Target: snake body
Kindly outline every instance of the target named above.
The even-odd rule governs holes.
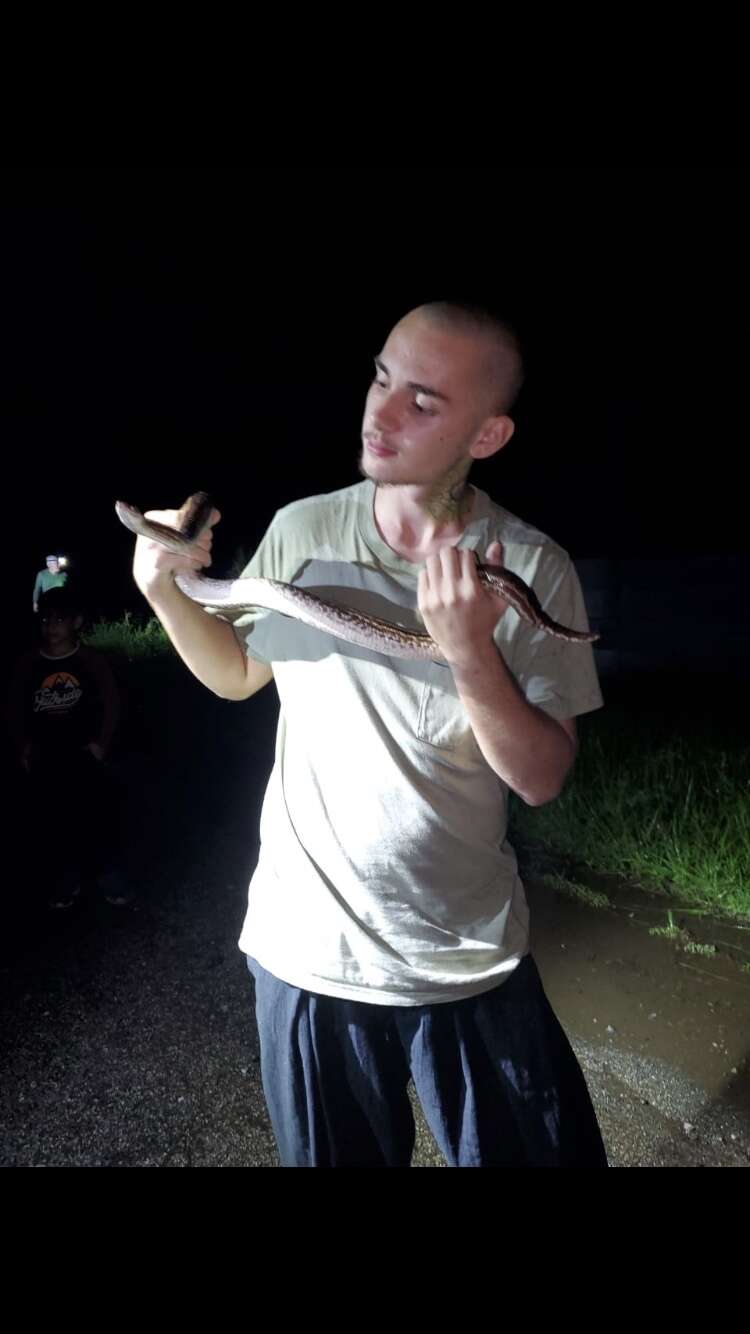
[[[228,612],[245,612],[257,607],[277,611],[347,642],[397,658],[444,661],[438,645],[427,633],[405,629],[381,618],[327,601],[296,585],[265,578],[213,579],[190,573],[177,573],[174,580],[183,593],[202,606]],[[179,529],[146,519],[135,507],[119,501],[114,505],[118,518],[132,533],[158,543],[178,555],[192,554],[192,545],[208,522],[212,506],[205,493],[195,493],[179,512]],[[596,633],[573,630],[554,621],[545,613],[532,589],[517,575],[503,567],[478,564],[477,571],[480,581],[503,598],[522,619],[548,634],[570,642],[593,642],[599,637]]]

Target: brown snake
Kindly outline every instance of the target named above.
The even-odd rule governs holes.
[[[403,629],[386,620],[326,601],[296,585],[265,578],[211,579],[198,574],[177,573],[174,580],[183,593],[200,605],[226,611],[245,612],[256,607],[278,611],[347,642],[397,658],[444,661],[438,645],[427,633]],[[200,492],[189,498],[179,513],[179,528],[173,528],[147,519],[134,507],[118,500],[115,505],[118,518],[133,533],[160,544],[179,555],[191,554],[191,549],[210,518],[212,504],[206,493]],[[567,641],[591,643],[600,637],[595,633],[572,630],[554,621],[545,613],[532,589],[518,576],[503,567],[477,564],[479,580],[499,595],[528,623],[553,636]]]

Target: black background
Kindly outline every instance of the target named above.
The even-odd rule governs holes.
[[[68,552],[85,578],[94,611],[141,605],[128,573],[132,540],[113,516],[117,497],[147,509],[178,505],[192,489],[210,490],[224,517],[217,534],[215,574],[225,573],[240,549],[252,551],[279,504],[355,482],[362,407],[374,356],[394,321],[419,301],[452,297],[486,300],[515,319],[526,342],[529,373],[513,442],[496,459],[474,469],[473,480],[507,508],[548,532],[575,557],[746,554],[750,549],[745,498],[745,390],[748,343],[746,173],[729,169],[287,170],[31,169],[4,173],[2,214],[2,423],[6,485],[6,580],[15,613],[28,617],[33,580],[48,551]]]

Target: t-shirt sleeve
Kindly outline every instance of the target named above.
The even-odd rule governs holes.
[[[603,703],[591,644],[563,640],[542,631],[518,618],[517,629],[507,644],[499,631],[498,643],[509,666],[528,701],[559,721],[600,708]],[[583,594],[577,573],[570,558],[554,556],[541,561],[533,587],[542,608],[553,620],[572,629],[587,631],[589,626]]]

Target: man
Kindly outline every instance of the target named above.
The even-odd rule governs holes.
[[[547,1001],[528,949],[528,914],[514,855],[505,837],[508,789],[535,806],[557,797],[575,759],[575,716],[602,704],[590,647],[552,639],[528,625],[477,580],[475,558],[506,564],[532,585],[548,614],[574,628],[587,628],[580,588],[569,558],[554,543],[493,503],[467,481],[471,464],[499,452],[513,435],[511,409],[523,372],[514,332],[481,310],[438,302],[411,312],[392,331],[377,361],[363,419],[360,484],[295,503],[278,512],[245,573],[298,583],[339,602],[415,628],[415,603],[448,664],[399,660],[353,647],[271,612],[236,617],[234,629],[190,602],[173,584],[173,571],[210,565],[210,532],[197,542],[190,560],[138,538],[134,576],[191,671],[219,696],[244,699],[275,678],[281,705],[276,757],[261,818],[261,849],[240,944],[254,974],[264,1088],[283,1165],[408,1166],[415,1136],[407,1089],[411,1075],[431,1129],[450,1165],[606,1167],[603,1146],[581,1070]],[[174,525],[175,512],[148,516]]]
[[[38,572],[36,576],[33,593],[33,610],[36,615],[38,611],[40,596],[53,588],[64,586],[67,580],[67,571],[61,569],[59,557],[55,555],[47,555],[46,560],[46,568]]]

